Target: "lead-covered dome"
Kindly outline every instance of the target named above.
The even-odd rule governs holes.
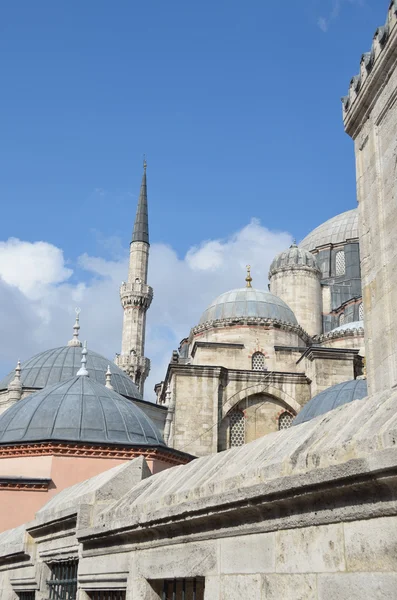
[[[131,401],[87,376],[76,376],[68,380],[45,388],[19,401],[4,412],[0,417],[0,444],[9,444],[46,441],[60,441],[102,444],[115,444],[147,446],[165,446],[165,442],[156,427],[146,414]]]
[[[299,245],[304,250],[312,251],[324,245],[333,244],[333,245],[346,242],[349,240],[357,240],[359,236],[358,229],[358,213],[357,209],[352,209],[336,216],[328,220],[316,228],[303,239]]]
[[[235,289],[222,294],[216,298],[204,312],[201,317],[200,324],[211,321],[236,318],[245,318],[249,317],[264,318],[289,323],[293,325],[299,325],[293,312],[285,302],[276,296],[269,292],[249,287],[244,288]]]
[[[21,365],[21,383],[24,388],[41,389],[47,386],[67,380],[74,376],[80,366],[81,358],[81,346],[65,346],[48,350],[36,355]],[[112,377],[112,384],[115,391],[124,396],[136,399],[143,399],[136,385],[127,374],[111,361],[91,350],[87,350],[87,370],[92,380],[105,384],[105,374],[109,364]],[[0,390],[6,389],[15,376],[14,370],[0,382]]]
[[[289,249],[280,253],[276,256],[271,264],[269,271],[269,278],[277,272],[292,269],[312,269],[320,273],[320,270],[314,255],[307,250],[299,247],[295,244],[292,244]]]
[[[364,379],[357,379],[335,385],[325,390],[314,397],[304,406],[293,421],[293,425],[297,425],[311,420],[318,416],[322,415],[338,407],[356,400],[364,399],[367,395],[367,381]]]

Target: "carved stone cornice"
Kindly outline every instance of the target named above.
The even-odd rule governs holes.
[[[215,320],[206,322],[193,327],[190,335],[195,336],[214,329],[230,328],[242,326],[251,326],[262,327],[266,329],[272,329],[270,328],[296,333],[306,343],[310,343],[311,338],[301,326],[270,318],[254,317],[235,317],[231,318]]]

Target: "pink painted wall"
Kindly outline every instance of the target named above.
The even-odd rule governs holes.
[[[0,532],[33,520],[36,512],[51,498],[62,490],[96,475],[125,462],[123,459],[84,457],[54,456],[30,456],[0,459],[0,475],[7,476],[25,476],[33,478],[48,478],[52,480],[48,490],[12,490],[8,489],[0,490]],[[154,474],[171,467],[168,463],[155,459],[147,461],[150,470]]]

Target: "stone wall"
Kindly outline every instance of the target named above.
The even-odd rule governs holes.
[[[354,139],[356,159],[357,193],[359,205],[360,246],[366,335],[366,350],[369,394],[397,385],[397,313],[395,309],[397,302],[397,191],[396,187],[397,165],[397,107],[396,100],[397,78],[397,11],[395,2],[391,2],[386,26],[377,29],[370,54],[364,55],[360,67],[360,74],[352,79],[348,95],[344,101],[344,122],[347,133]]]

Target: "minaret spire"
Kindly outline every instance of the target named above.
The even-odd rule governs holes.
[[[146,176],[147,164],[144,157],[142,180],[130,248],[130,256],[128,278],[128,282],[122,284],[120,291],[121,303],[124,311],[121,354],[117,355],[115,362],[128,373],[143,394],[144,384],[150,369],[150,361],[144,356],[145,344],[146,313],[151,303],[153,295],[153,290],[147,283],[149,252],[148,202],[147,197],[147,180]]]

